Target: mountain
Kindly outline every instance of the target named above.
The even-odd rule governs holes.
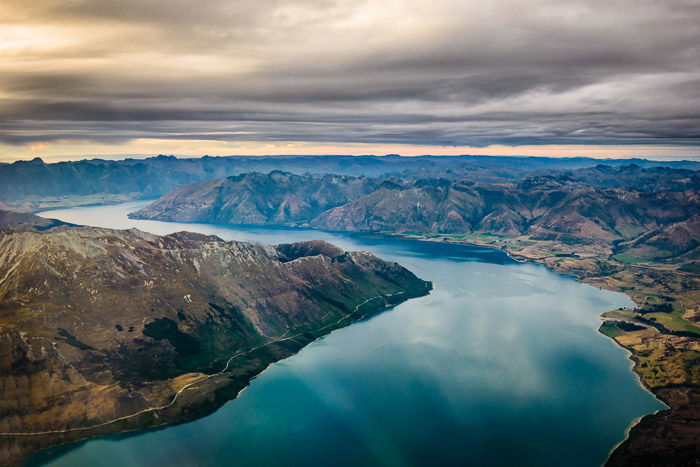
[[[0,228],[0,448],[1,463],[17,462],[36,449],[101,434],[183,421],[207,413],[233,397],[268,364],[292,354],[316,338],[382,308],[427,293],[432,286],[397,264],[386,262],[366,252],[347,252],[322,241],[270,246],[254,243],[226,242],[216,237],[184,232],[160,237],[134,229],[124,231],[65,225],[43,229],[23,225]]]
[[[385,188],[328,211],[310,221],[311,226],[333,230],[438,233],[481,233],[503,235],[530,235],[537,240],[555,240],[571,243],[611,242],[618,239],[633,238],[640,234],[667,224],[683,221],[700,212],[697,192],[636,192],[622,189],[598,190],[590,188],[570,189],[565,187],[549,188],[513,189],[508,187],[468,185],[462,183],[430,184],[418,182],[408,187]]]
[[[578,183],[560,183],[550,177],[530,178],[512,184],[485,184],[445,179],[408,180],[392,178],[379,181],[363,178],[328,176],[318,177],[276,173],[266,175],[250,174],[183,187],[132,214],[134,218],[225,223],[274,223],[288,225],[305,225],[328,230],[402,233],[485,234],[512,236],[526,235],[536,240],[552,240],[570,244],[619,243],[618,252],[633,245],[626,243],[659,228],[680,234],[684,229],[668,230],[673,224],[686,222],[700,213],[700,200],[698,189],[682,191],[644,191],[621,188],[598,189]]]
[[[96,159],[70,162],[46,163],[38,157],[30,161],[17,161],[10,164],[0,163],[0,208],[38,209],[37,202],[47,203],[51,200],[57,207],[86,201],[73,199],[77,197],[94,197],[86,202],[101,203],[113,197],[118,200],[155,197],[160,196],[182,185],[253,172],[267,173],[276,170],[299,174],[330,174],[375,177],[398,176],[409,179],[432,178],[468,179],[475,182],[502,183],[521,179],[533,174],[557,175],[560,171],[568,172],[597,166],[612,167],[634,164],[639,170],[656,167],[695,171],[700,167],[700,163],[689,161],[652,161],[639,159],[604,160],[589,158],[503,157],[495,156],[435,156],[403,157],[395,155],[379,156],[247,156],[180,158],[160,156],[143,159],[108,160]],[[632,175],[617,180],[633,180]]]
[[[157,217],[162,220],[176,220],[194,222],[210,222],[227,223],[234,219],[237,224],[293,224],[307,221],[328,209],[341,205],[372,191],[380,183],[375,179],[333,175],[311,177],[276,171],[267,174],[252,173],[183,186],[164,196],[151,205],[139,212],[138,216],[147,217]]]
[[[652,230],[632,240],[616,244],[615,253],[625,253],[639,259],[656,261],[680,257],[695,261],[699,260],[698,249],[700,245],[700,215],[696,214],[689,219]]]
[[[545,177],[555,182],[580,185],[600,189],[623,188],[641,191],[682,191],[700,188],[700,172],[696,170],[664,167],[653,167],[645,168],[635,164],[616,166],[599,164],[594,167],[581,168],[573,170],[537,170],[530,173],[527,178],[533,179]]]
[[[659,189],[684,190],[694,183],[697,187],[700,163],[689,161],[664,162],[633,159],[605,160],[585,158],[507,157],[472,156],[464,159],[457,159],[445,164],[415,168],[409,167],[402,171],[390,174],[410,179],[433,178],[446,178],[452,180],[467,180],[484,183],[506,183],[529,178],[548,177],[560,183],[579,183],[600,188],[628,188],[652,191]]]

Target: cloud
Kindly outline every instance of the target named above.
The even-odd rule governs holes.
[[[523,1],[453,0],[360,1],[356,0],[255,1],[115,0],[38,1],[4,0],[5,16],[0,21],[0,143],[15,145],[69,140],[119,144],[139,139],[277,142],[281,141],[466,146],[580,144],[649,144],[698,145],[700,138],[700,2],[696,0]]]

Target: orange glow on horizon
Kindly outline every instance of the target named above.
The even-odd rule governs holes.
[[[700,160],[700,148],[690,146],[632,145],[610,146],[580,145],[545,145],[511,146],[495,145],[484,147],[462,146],[431,146],[392,144],[287,142],[223,141],[145,139],[136,139],[125,143],[111,145],[81,141],[63,141],[35,143],[21,146],[9,145],[0,145],[0,161],[9,162],[40,157],[47,162],[55,162],[99,157],[118,158],[164,154],[171,154],[183,157],[246,155],[256,156],[265,155],[372,155],[399,154],[403,156],[440,155],[542,156],[547,157],[640,158]]]

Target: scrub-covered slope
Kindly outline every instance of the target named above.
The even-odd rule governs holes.
[[[254,243],[226,242],[216,237],[183,232],[161,237],[136,230],[125,231],[84,227],[61,226],[41,231],[23,226],[0,229],[0,433],[0,462],[15,461],[37,448],[92,435],[185,420],[209,411],[229,399],[268,364],[289,355],[316,338],[378,309],[427,293],[431,285],[395,263],[388,263],[366,252],[345,252],[325,242],[315,241],[274,247]],[[27,433],[67,430],[67,432],[36,436]]]

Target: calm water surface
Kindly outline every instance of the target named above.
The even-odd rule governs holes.
[[[625,351],[597,332],[599,314],[616,307],[633,305],[626,296],[581,284],[536,265],[515,263],[499,251],[454,245],[346,235],[311,230],[210,225],[131,220],[125,215],[148,203],[138,202],[109,206],[87,207],[46,212],[41,215],[76,223],[116,228],[137,228],[161,235],[186,229],[238,240],[278,243],[321,238],[347,249],[369,250],[383,258],[396,261],[433,283],[436,289],[427,297],[411,300],[374,317],[336,331],[304,348],[296,355],[274,365],[250,384],[237,400],[228,403],[212,415],[187,424],[125,436],[104,437],[39,454],[33,462],[54,466],[333,465],[384,465],[395,466],[472,465],[599,466],[633,419],[663,407],[638,385]]]

